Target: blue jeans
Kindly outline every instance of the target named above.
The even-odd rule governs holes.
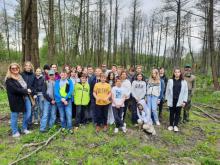
[[[25,97],[25,101],[26,115],[26,119],[28,123],[28,124],[32,124],[32,107],[31,102],[28,96]]]
[[[87,107],[87,106],[80,105],[76,105],[76,113],[75,124],[76,128],[77,126],[78,128],[80,123],[85,124],[86,122],[86,112],[88,108]]]
[[[60,116],[61,126],[63,128],[72,129],[72,102],[70,98],[68,101],[68,105],[65,106],[62,102],[57,102],[57,106],[59,111]]]
[[[124,109],[124,107],[116,108],[117,107],[112,107],[115,120],[116,128],[118,128],[123,127],[123,123],[122,116]]]
[[[57,108],[56,105],[52,105],[51,103],[46,100],[44,100],[44,107],[43,114],[41,120],[40,127],[40,131],[45,131],[47,126],[47,124],[49,124],[49,128],[50,128],[54,125],[56,118],[56,112]]]
[[[43,95],[38,95],[36,99],[35,98],[36,104],[38,107],[36,110],[35,112],[34,110],[34,120],[37,120],[38,122],[39,114],[40,112],[40,118],[41,118],[43,114],[44,102],[43,104],[44,100],[44,99]]]
[[[19,112],[11,112],[11,125],[12,133],[13,135],[18,132],[18,125],[17,121],[18,121]],[[22,129],[25,130],[27,130],[27,123],[26,116],[26,112],[24,112],[23,115]]]
[[[148,95],[147,98],[147,103],[148,107],[151,111],[153,119],[154,123],[155,122],[159,121],[157,111],[157,104],[158,98],[159,97],[155,96]]]

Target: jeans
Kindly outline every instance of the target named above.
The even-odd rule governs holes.
[[[17,121],[18,121],[19,112],[11,112],[11,125],[12,133],[13,135],[17,133],[18,131],[18,125]],[[22,129],[25,130],[27,130],[27,121],[26,118],[27,120],[26,116],[26,112],[24,112],[23,115]]]
[[[158,97],[150,95],[148,95],[147,98],[147,104],[149,109],[151,110],[153,119],[154,122],[158,122],[159,121],[157,111],[157,105]]]
[[[77,105],[76,106],[76,117],[75,121],[76,123],[75,124],[77,128],[81,122],[82,123],[85,124],[86,120],[85,112],[87,111],[87,106]]]
[[[173,107],[169,107],[170,115],[170,119],[169,117],[170,121],[170,126],[178,126],[179,120],[180,120],[181,108],[183,107],[176,107],[177,101],[179,100],[173,100]]]
[[[96,105],[96,110],[95,108],[96,112],[97,117],[96,115],[97,126],[105,125],[103,126],[107,125],[108,111],[108,109],[109,105]]]
[[[116,127],[117,128],[123,127],[122,112],[123,114],[124,107],[116,108],[117,107],[112,107],[115,121]]]
[[[26,96],[25,99],[25,104],[26,112],[26,116],[25,114],[27,122],[29,125],[32,124],[32,107],[31,102],[28,96]]]
[[[72,102],[70,98],[68,101],[68,105],[65,105],[61,102],[57,102],[57,106],[59,111],[60,116],[61,126],[63,128],[72,129]]]
[[[40,119],[42,117],[43,113],[44,103],[44,99],[43,95],[38,95],[36,99],[35,98],[36,104],[37,107],[39,107],[35,109],[37,110],[33,112],[34,118],[34,120],[38,121],[39,115],[40,112]]]
[[[44,100],[44,108],[41,120],[40,127],[40,131],[45,131],[47,126],[47,124],[49,124],[49,128],[50,128],[54,125],[56,118],[56,112],[57,108],[56,105],[52,105],[51,103],[46,100]]]

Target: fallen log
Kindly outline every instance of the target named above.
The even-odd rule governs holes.
[[[44,147],[48,145],[54,138],[55,137],[61,132],[61,129],[60,129],[50,137],[45,141],[43,141],[45,142],[41,144],[44,144],[40,146],[36,149],[30,153],[26,155],[19,159],[18,159],[8,165],[14,165],[23,160],[27,159],[28,158],[35,153],[36,153]],[[30,145],[34,145],[32,144],[34,143],[30,144]],[[26,146],[28,146],[27,144]]]
[[[206,112],[201,108],[195,105],[191,105],[203,113],[210,118],[216,122],[218,122],[219,124],[220,121],[214,117],[210,115],[210,114]]]

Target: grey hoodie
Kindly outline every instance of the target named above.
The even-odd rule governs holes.
[[[146,103],[144,99],[141,100],[137,103],[140,104],[141,104],[143,108],[144,109],[140,112],[138,108],[137,106],[137,112],[138,118],[142,120],[144,123],[145,124],[152,124],[151,113],[151,112]]]
[[[135,80],[134,82],[133,80],[131,92],[133,97],[137,100],[139,101],[145,97],[146,93],[146,83],[145,81],[141,81]]]

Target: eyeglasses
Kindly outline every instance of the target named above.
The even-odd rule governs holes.
[[[11,70],[19,70],[18,67],[12,67]]]

